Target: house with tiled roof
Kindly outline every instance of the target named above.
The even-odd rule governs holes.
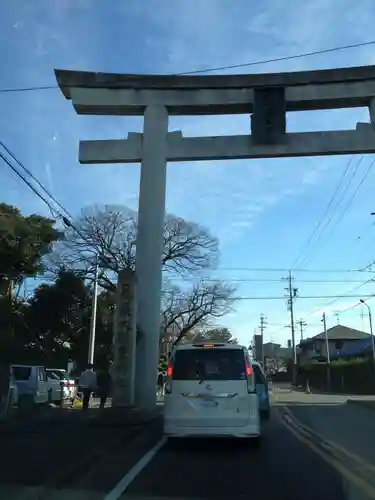
[[[360,341],[371,339],[371,334],[342,325],[339,324],[327,329],[327,333],[330,357],[333,358],[340,356],[340,352],[350,350],[350,346]],[[301,341],[299,345],[299,360],[301,364],[314,360],[323,361],[327,360],[327,351],[324,330],[313,337]]]

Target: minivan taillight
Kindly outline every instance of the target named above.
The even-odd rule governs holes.
[[[246,360],[246,369],[247,381],[247,385],[248,393],[253,393],[255,390],[254,380],[253,373],[253,369],[251,364],[249,360]]]
[[[172,392],[172,383],[173,367],[172,360],[169,360],[167,370],[167,379],[165,385],[165,394],[171,394]]]
[[[253,373],[253,371],[251,363],[248,360],[246,363],[246,367],[247,377],[252,377]]]

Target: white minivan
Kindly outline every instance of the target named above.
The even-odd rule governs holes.
[[[164,434],[168,437],[226,437],[253,438],[258,442],[261,434],[259,404],[254,375],[247,348],[238,344],[214,343],[196,343],[176,346],[172,351],[168,365],[164,404]]]

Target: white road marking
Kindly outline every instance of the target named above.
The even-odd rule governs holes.
[[[133,481],[139,474],[151,461],[160,449],[164,446],[167,441],[167,437],[164,437],[150,450],[131,468],[114,488],[103,500],[118,500],[120,497],[127,489]]]

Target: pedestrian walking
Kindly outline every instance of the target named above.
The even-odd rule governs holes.
[[[97,376],[94,370],[94,366],[90,362],[87,367],[82,373],[79,379],[79,392],[82,392],[83,396],[83,407],[82,405],[83,410],[87,410],[89,407],[90,399],[93,392],[97,386]]]
[[[157,397],[160,398],[161,398],[163,394],[164,380],[163,373],[161,372],[158,373],[157,382]]]
[[[100,409],[104,409],[107,400],[111,393],[112,387],[112,378],[108,369],[100,370],[97,376],[97,380],[98,394],[100,398]]]

